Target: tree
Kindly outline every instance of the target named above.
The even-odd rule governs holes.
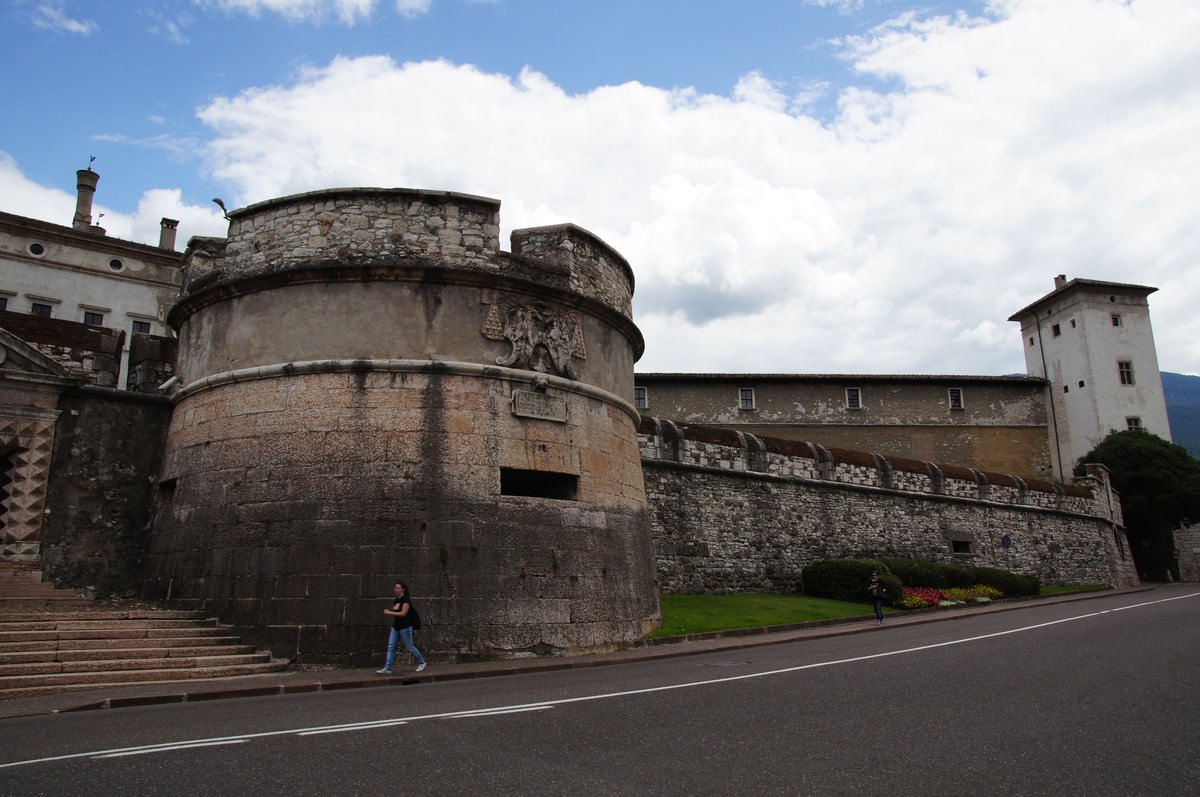
[[[1200,520],[1200,461],[1190,456],[1186,449],[1143,430],[1111,432],[1097,447],[1080,458],[1075,470],[1077,476],[1083,475],[1085,463],[1100,463],[1108,468],[1114,489],[1119,493],[1127,534],[1136,564],[1144,579],[1164,580],[1172,570],[1178,579],[1178,572],[1174,554],[1173,529],[1192,520]]]

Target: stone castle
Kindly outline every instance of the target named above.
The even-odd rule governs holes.
[[[365,663],[380,648],[380,599],[403,577],[424,609],[424,646],[438,660],[609,649],[635,640],[658,623],[660,591],[795,590],[805,564],[830,556],[896,555],[1006,567],[1057,583],[1137,583],[1117,503],[1100,468],[1076,487],[1003,473],[697,426],[641,415],[634,405],[634,366],[644,346],[630,313],[635,278],[627,261],[597,237],[572,224],[513,231],[509,253],[499,247],[499,201],[451,192],[352,188],[285,196],[232,211],[227,238],[193,238],[182,258],[178,296],[167,319],[178,339],[100,329],[68,342],[82,324],[0,312],[0,344],[9,355],[0,368],[0,445],[6,453],[5,554],[38,562],[58,583],[206,608],[279,656],[310,662]],[[110,375],[126,349],[129,390],[115,390]]]

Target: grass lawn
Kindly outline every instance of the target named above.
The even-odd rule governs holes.
[[[744,594],[722,595],[664,595],[661,599],[664,622],[663,626],[647,635],[648,638],[680,636],[686,634],[777,625],[827,619],[869,615],[873,613],[872,605],[865,603],[849,603],[820,598],[796,595]]]

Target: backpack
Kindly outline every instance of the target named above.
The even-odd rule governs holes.
[[[413,630],[417,630],[422,627],[420,617],[414,605],[410,603],[411,627]]]

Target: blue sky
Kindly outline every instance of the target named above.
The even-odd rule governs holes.
[[[1192,0],[1009,0],[917,3],[898,0],[521,2],[517,0],[152,0],[134,5],[63,0],[6,0],[0,7],[0,44],[8,67],[7,122],[0,132],[0,209],[69,225],[74,206],[74,171],[96,156],[97,208],[110,235],[154,243],[162,215],[180,219],[180,238],[224,233],[214,195],[233,207],[283,194],[341,185],[399,186],[464,191],[501,199],[502,247],[511,228],[571,221],[600,235],[628,258],[638,278],[634,315],[648,342],[639,370],[998,374],[1024,371],[1019,331],[1006,317],[1051,290],[1055,274],[1157,286],[1151,302],[1162,369],[1200,374],[1200,236],[1196,222],[1200,175],[1200,6]]]

